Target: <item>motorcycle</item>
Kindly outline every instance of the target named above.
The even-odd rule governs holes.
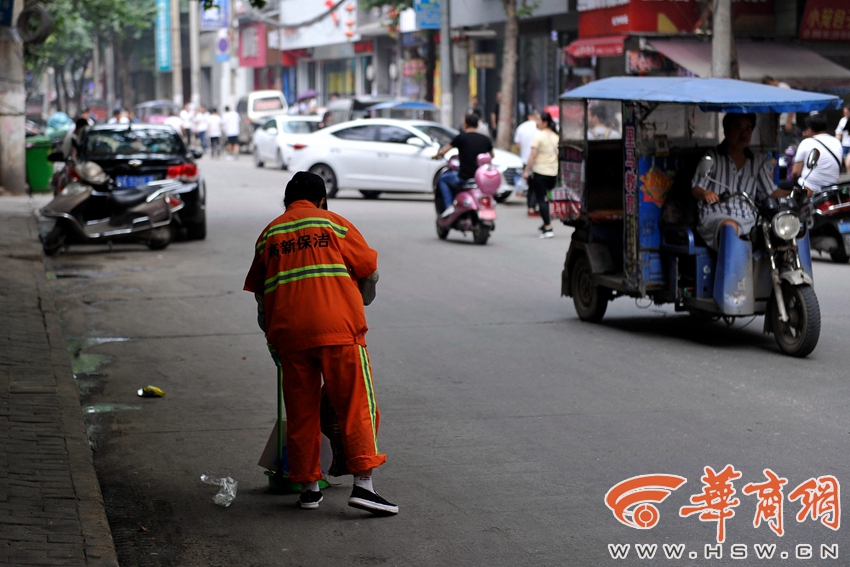
[[[51,202],[40,210],[39,226],[40,238],[45,254],[51,257],[71,243],[136,242],[145,244],[152,250],[165,249],[173,238],[173,223],[175,216],[185,205],[177,191],[182,186],[178,181],[169,179],[154,181],[138,188],[119,188],[114,181],[97,163],[89,161],[68,164],[73,168],[70,182],[62,188]]]
[[[820,314],[819,305],[813,286],[811,256],[806,230],[806,220],[810,214],[811,205],[804,188],[806,179],[799,179],[788,196],[772,200],[768,199],[758,208],[747,193],[733,192],[722,195],[721,201],[739,198],[757,214],[757,221],[746,242],[736,237],[734,228],[726,226],[718,253],[717,266],[713,296],[722,314],[736,316],[757,312],[756,303],[763,297],[769,297],[764,306],[765,310],[764,333],[773,333],[778,346],[787,354],[802,357],[808,355],[817,345],[820,332]],[[711,175],[714,165],[710,157],[705,156],[698,167],[699,175]],[[816,148],[806,160],[810,172],[816,167],[820,153]]]
[[[475,244],[483,245],[487,243],[491,232],[495,229],[496,209],[495,195],[501,183],[501,175],[498,170],[491,162],[490,154],[480,154],[477,158],[478,168],[473,179],[467,180],[459,189],[453,203],[444,204],[442,194],[438,187],[434,187],[435,205],[437,211],[436,230],[439,238],[445,241],[451,229],[461,231],[464,235],[471,230]],[[449,170],[457,171],[459,167],[459,159],[455,156],[449,160]],[[454,211],[445,217],[443,213],[448,205],[453,205]]]
[[[811,248],[820,252],[828,253],[833,262],[840,263],[847,263],[850,258],[850,183],[828,187],[812,196],[812,217],[809,230],[811,239]]]

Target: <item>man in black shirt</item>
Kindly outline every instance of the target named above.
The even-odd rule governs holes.
[[[454,197],[453,192],[467,180],[473,178],[478,167],[477,162],[477,155],[488,152],[493,158],[493,147],[489,138],[476,132],[479,120],[477,115],[470,113],[464,117],[464,131],[455,137],[451,142],[440,149],[433,159],[440,159],[453,148],[458,148],[459,171],[450,170],[441,175],[438,183],[446,208],[441,216],[450,216],[454,211],[452,204]]]

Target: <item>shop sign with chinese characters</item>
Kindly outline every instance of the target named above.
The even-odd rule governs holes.
[[[799,36],[801,40],[824,41],[850,41],[850,3],[846,0],[808,0],[803,16]]]
[[[692,490],[688,505],[679,507],[678,516],[682,518],[694,517],[701,521],[715,524],[715,544],[705,545],[705,558],[722,558],[723,544],[727,538],[726,523],[739,512],[751,515],[753,528],[780,538],[786,534],[785,509],[787,505],[797,523],[814,522],[826,529],[825,536],[838,531],[841,523],[840,484],[837,478],[831,475],[814,476],[795,483],[766,467],[759,478],[747,478],[730,463],[720,470],[705,465],[700,487]],[[605,504],[620,523],[633,529],[650,530],[660,524],[661,515],[658,507],[674,492],[688,483],[685,477],[669,474],[648,474],[628,478],[613,486],[605,495]],[[822,559],[838,558],[838,545],[828,536],[820,546],[799,542],[788,550],[777,551],[776,543],[756,544],[750,549],[758,559],[780,558],[810,559],[818,555]],[[649,558],[657,552],[668,558],[700,558],[700,552],[686,550],[685,544],[651,544],[635,544],[634,551],[639,558]],[[609,554],[616,559],[626,559],[632,544],[613,543],[608,545]],[[732,559],[746,558],[750,550],[747,545],[738,543],[731,546],[728,552]]]

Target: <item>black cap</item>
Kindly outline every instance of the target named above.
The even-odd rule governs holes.
[[[315,174],[303,171],[298,171],[288,183],[285,190],[284,203],[286,207],[295,202],[301,200],[307,200],[313,203],[318,203],[327,196],[325,184],[321,177]]]

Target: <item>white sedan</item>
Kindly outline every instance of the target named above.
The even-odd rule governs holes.
[[[286,169],[290,162],[294,151],[292,141],[293,136],[314,132],[319,129],[320,116],[302,116],[276,115],[269,118],[258,128],[254,132],[252,140],[253,156],[255,167],[263,167],[265,163],[273,164],[277,169]]]
[[[291,143],[294,150],[289,169],[310,171],[322,177],[326,184],[328,195],[333,198],[340,189],[358,189],[366,198],[376,198],[381,192],[421,192],[432,193],[438,176],[446,166],[446,161],[432,159],[441,146],[450,142],[459,132],[434,122],[415,120],[377,119],[363,119],[333,125],[311,134],[294,137]],[[522,162],[517,154],[495,149],[493,162],[502,174],[502,184],[496,197],[499,202],[506,200],[514,189],[514,180],[522,173]],[[453,150],[446,155],[450,158],[457,150]]]

